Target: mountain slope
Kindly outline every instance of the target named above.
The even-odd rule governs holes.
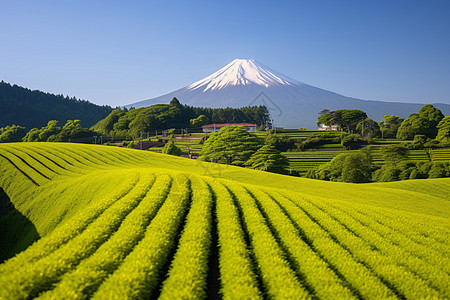
[[[424,104],[374,101],[362,100],[344,96],[299,82],[272,70],[253,60],[241,59],[236,59],[218,71],[203,79],[183,88],[159,97],[130,104],[125,107],[141,107],[159,103],[168,103],[173,97],[177,97],[181,102],[191,106],[206,107],[240,107],[252,105],[267,105],[276,126],[287,128],[299,128],[304,127],[314,130],[319,112],[324,109],[334,110],[343,109],[360,109],[366,112],[370,118],[380,121],[384,115],[393,114],[405,118],[419,110]],[[433,104],[446,115],[450,115],[450,105],[444,104]]]
[[[82,126],[89,127],[93,125],[98,121],[106,117],[113,109],[108,106],[99,106],[84,100],[78,100],[74,98],[63,97],[62,95],[55,95],[38,91],[34,91],[15,85],[11,85],[2,81],[0,84],[0,127],[14,124],[26,127],[27,130],[46,126],[49,120],[57,120],[63,125],[69,120],[80,119]]]
[[[309,180],[235,167],[202,162],[143,151],[103,146],[59,143],[18,143],[0,145],[0,186],[8,196],[15,210],[21,213],[33,223],[41,238],[27,249],[0,265],[0,299],[27,299],[37,297],[47,299],[80,298],[109,299],[139,298],[184,299],[216,298],[220,294],[224,299],[299,298],[343,299],[418,298],[449,298],[448,237],[449,204],[446,195],[429,195],[409,189],[406,185],[396,188],[392,185],[352,184]],[[440,186],[448,191],[450,179],[435,180],[415,180],[425,188]],[[11,248],[18,241],[1,239],[8,228],[0,221],[0,243],[2,250]]]

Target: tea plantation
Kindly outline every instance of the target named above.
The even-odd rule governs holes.
[[[3,262],[0,266],[0,299],[157,299],[266,299],[450,299],[450,179],[411,180],[403,182],[364,184],[337,183],[287,176],[204,162],[144,151],[103,146],[55,143],[0,144],[0,183],[3,205],[0,223],[0,245]]]

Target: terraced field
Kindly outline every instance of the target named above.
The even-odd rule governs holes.
[[[0,299],[139,299],[150,298],[173,299],[198,299],[205,298],[244,299],[282,298],[297,299],[450,299],[449,197],[450,179],[423,180],[382,184],[351,184],[317,181],[207,163],[143,151],[102,146],[48,143],[0,144],[0,186],[13,207],[9,215],[0,219],[2,233],[10,231],[5,220],[13,224],[22,224],[24,217],[28,222],[21,232],[22,244],[8,234],[2,236],[1,245],[4,255],[9,256],[25,247],[23,241],[33,242],[33,229],[39,239],[27,248],[0,265]]]
[[[283,154],[289,159],[292,170],[297,170],[302,176],[310,169],[316,167],[332,160],[336,156],[342,153],[349,152],[341,149],[332,149],[328,150],[324,149],[322,150],[318,150],[299,152],[284,152]],[[430,152],[431,157],[433,161],[450,161],[450,149],[435,149]],[[375,165],[381,166],[385,164],[382,151],[381,152],[382,146],[378,145],[374,145],[371,150],[372,160]],[[407,159],[414,161],[430,161],[428,156],[426,150],[411,150]]]

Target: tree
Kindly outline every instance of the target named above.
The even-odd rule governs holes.
[[[276,149],[272,146],[268,145],[264,145],[251,156],[250,159],[246,161],[245,165],[253,169],[261,170],[266,171],[277,173],[285,173],[286,169],[289,165],[289,160]]]
[[[430,138],[435,138],[438,132],[437,126],[439,123],[444,117],[444,116],[441,111],[432,105],[428,104],[424,106],[419,110],[419,117],[426,120],[427,121],[427,125],[425,131],[425,135],[426,135]]]
[[[333,124],[330,124],[331,116],[331,111],[327,109],[323,109],[323,110],[319,112],[319,116],[318,120],[316,124],[319,126],[322,124],[329,126]]]
[[[391,163],[397,163],[408,158],[409,151],[410,150],[402,146],[394,145],[388,145],[387,147],[386,145],[382,151],[384,160]]]
[[[347,155],[344,161],[341,178],[343,182],[361,183],[370,182],[371,180],[371,171],[370,173],[371,166],[370,162],[367,158],[363,153],[359,153],[355,154]]]
[[[424,134],[425,134],[427,126],[427,121],[419,116],[419,114],[415,113],[410,115],[410,117],[406,118],[401,124],[396,135],[397,139],[409,140],[413,139],[415,135]]]
[[[345,129],[349,133],[356,129],[357,124],[363,120],[365,120],[367,117],[366,113],[360,110],[354,109],[348,109],[346,110],[342,110],[332,111],[327,113],[328,110],[321,111],[320,116],[317,122],[318,125],[322,124],[322,123],[329,126],[335,124],[339,125],[341,129]]]
[[[369,118],[365,118],[367,119],[360,121],[357,125],[356,130],[360,133],[362,138],[368,137],[370,138],[379,136],[380,132],[380,128],[377,122]]]
[[[25,142],[31,142],[38,141],[39,137],[40,130],[37,128],[32,128],[31,130],[27,132],[27,134],[23,137],[22,141]]]
[[[351,134],[343,137],[341,141],[341,145],[347,150],[354,150],[361,146],[361,145],[363,142],[359,135],[355,134]]]
[[[95,132],[81,126],[80,121],[81,120],[67,120],[66,124],[65,124],[60,132],[60,133],[55,136],[49,138],[48,141],[64,141],[72,139],[86,139],[86,138],[90,140],[92,136],[96,134]]]
[[[431,139],[428,138],[424,135],[415,135],[413,141],[414,149],[423,149],[425,144]]]
[[[295,144],[295,140],[284,134],[274,134],[270,131],[265,138],[264,145],[269,145],[281,152],[285,152],[289,150],[290,149],[296,148]]]
[[[191,127],[195,128],[196,127],[200,127],[209,123],[209,118],[204,115],[200,115],[200,116],[194,119],[191,119],[190,122]]]
[[[170,102],[169,105],[172,106],[178,107],[182,107],[181,103],[179,101],[175,96]]]
[[[438,132],[436,138],[436,140],[440,141],[442,143],[450,143],[450,116],[446,116],[441,120],[437,126]]]
[[[316,179],[335,181],[353,182],[358,183],[369,182],[371,178],[371,161],[369,156],[365,153],[361,151],[353,153],[343,153],[338,155],[329,162],[322,165],[312,170],[308,171],[306,177]]]
[[[425,135],[429,138],[434,139],[438,132],[437,126],[444,117],[441,111],[430,104],[427,104],[420,109],[418,114],[412,114],[406,119],[402,123],[397,133],[397,139],[405,139],[412,140],[415,135],[421,134]]]
[[[16,125],[10,125],[12,126],[7,126],[3,128],[0,128],[0,142],[18,142],[22,141],[22,140],[26,134],[25,127],[20,126]]]
[[[167,143],[166,143],[162,150],[162,153],[172,155],[178,156],[182,154],[182,150],[178,147],[171,141]]]
[[[382,134],[382,138],[395,138],[397,134],[398,129],[403,120],[397,116],[393,115],[385,115],[382,121],[378,123],[379,126]]]
[[[242,166],[249,159],[251,155],[257,151],[262,146],[262,139],[246,131],[244,127],[236,126],[228,126],[220,129],[219,133],[212,134],[206,141],[203,146],[200,159],[207,161]]]

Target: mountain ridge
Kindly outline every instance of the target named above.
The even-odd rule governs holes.
[[[411,114],[417,112],[426,103],[411,103],[365,100],[344,96],[334,92],[326,90],[292,79],[285,75],[269,68],[252,59],[235,59],[224,67],[208,76],[189,85],[162,96],[133,103],[125,106],[138,108],[158,103],[168,103],[174,96],[184,104],[192,106],[218,108],[231,107],[235,108],[253,105],[266,105],[270,111],[274,126],[288,128],[302,128],[315,129],[319,112],[324,109],[334,110],[343,109],[360,109],[366,112],[368,116],[376,121],[381,121],[384,115],[394,114],[404,119]],[[450,105],[442,103],[433,103],[446,115],[450,115]]]

